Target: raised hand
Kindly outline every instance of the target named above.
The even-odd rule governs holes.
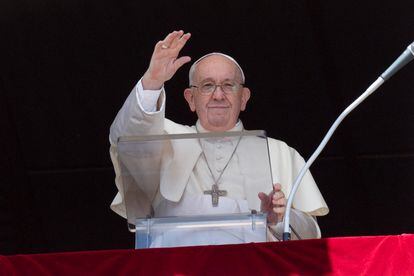
[[[192,59],[188,56],[183,56],[178,58],[179,53],[191,36],[190,32],[185,34],[182,30],[178,31],[173,31],[166,36],[164,40],[158,42],[155,46],[151,59],[149,67],[144,75],[142,80],[143,88],[146,90],[157,90],[161,88],[165,82],[172,78],[178,69],[183,65]]]

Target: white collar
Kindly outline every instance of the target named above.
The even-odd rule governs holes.
[[[239,119],[233,128],[232,128],[227,131],[242,131],[244,129],[243,124],[240,119]],[[197,126],[195,126],[198,131],[198,132],[203,133],[210,132],[210,131],[203,128],[200,122],[200,120],[197,120],[196,125]]]

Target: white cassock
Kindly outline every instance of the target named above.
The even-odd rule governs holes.
[[[209,214],[222,214],[246,212],[250,210],[260,210],[259,192],[269,193],[272,189],[271,184],[258,180],[256,185],[243,185],[244,179],[255,166],[260,166],[260,160],[253,161],[242,156],[247,156],[249,147],[241,143],[226,168],[228,159],[237,144],[237,138],[216,142],[213,146],[204,141],[201,146],[198,142],[189,143],[184,146],[176,144],[171,147],[171,152],[164,154],[160,170],[164,172],[158,178],[140,182],[139,208],[143,217],[152,212],[158,217]],[[123,187],[116,147],[117,139],[122,136],[135,136],[153,134],[196,133],[197,129],[201,132],[205,131],[197,121],[197,127],[180,125],[165,118],[165,91],[144,91],[140,80],[125,102],[115,119],[110,129],[111,157],[116,173],[116,185],[119,191],[111,205],[112,210],[126,218],[125,202],[123,195]],[[329,210],[309,171],[303,179],[293,202],[293,212],[291,216],[291,224],[301,238],[320,238],[320,230],[314,216],[326,215]],[[273,183],[281,183],[283,192],[288,197],[293,182],[305,162],[295,150],[279,140],[268,138]],[[212,207],[211,195],[203,195],[204,191],[211,190],[211,185],[219,178],[220,189],[227,191],[227,197],[220,197],[218,207]],[[241,131],[243,126],[240,120],[231,131]],[[273,232],[282,232],[282,224],[273,226]],[[210,240],[198,241],[198,244],[214,244]],[[183,246],[189,241],[183,240]],[[224,168],[225,172],[219,177]]]

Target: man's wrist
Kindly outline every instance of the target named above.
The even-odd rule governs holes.
[[[159,90],[163,87],[164,83],[164,82],[159,80],[153,79],[145,73],[142,79],[142,85],[144,90]]]

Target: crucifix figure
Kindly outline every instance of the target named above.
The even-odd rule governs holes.
[[[225,190],[219,190],[219,188],[217,184],[213,184],[211,190],[204,191],[204,194],[208,194],[212,196],[212,203],[213,207],[217,207],[218,205],[219,197],[221,196],[225,196],[227,195],[227,191]]]

